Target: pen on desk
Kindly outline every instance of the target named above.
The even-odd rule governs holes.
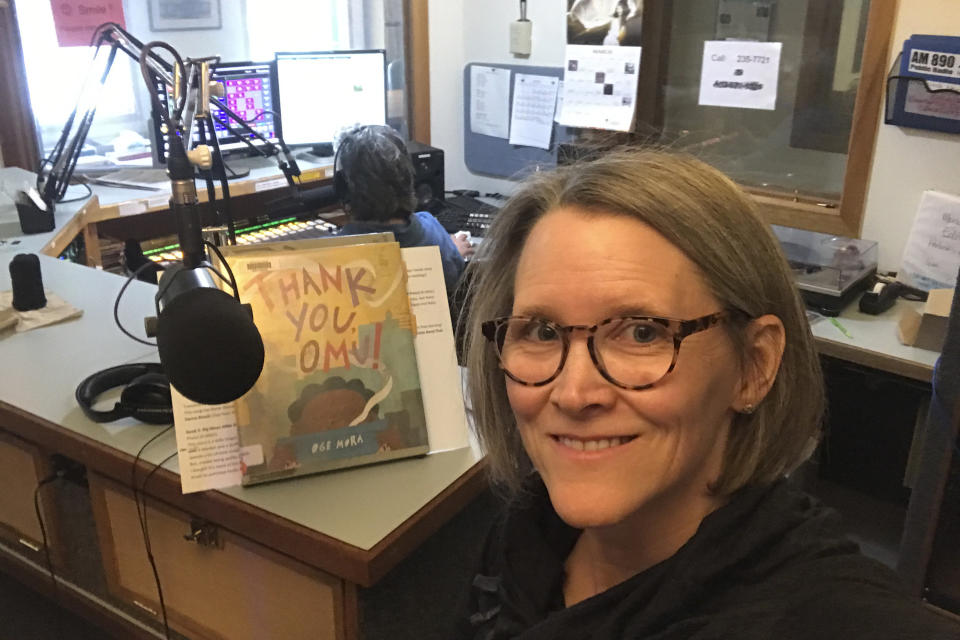
[[[829,320],[843,335],[852,340],[853,338],[852,334],[835,318],[831,317]]]

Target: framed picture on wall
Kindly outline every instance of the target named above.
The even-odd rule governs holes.
[[[150,25],[152,31],[173,31],[186,30],[221,29],[221,13],[220,0],[148,0]]]

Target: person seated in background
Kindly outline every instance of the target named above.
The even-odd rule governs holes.
[[[413,164],[403,139],[393,128],[380,125],[369,125],[352,128],[340,137],[335,156],[335,187],[349,220],[339,232],[346,235],[391,231],[401,247],[426,246],[439,246],[448,297],[453,292],[465,268],[465,260],[472,255],[474,250],[464,234],[449,235],[433,215],[425,211],[414,211],[416,204]]]
[[[600,158],[529,177],[501,209],[473,263],[467,359],[469,394],[476,428],[493,477],[512,499],[490,533],[457,623],[455,637],[486,640],[641,639],[958,639],[960,628],[906,594],[892,570],[865,556],[841,531],[836,513],[794,486],[787,476],[809,457],[819,439],[824,403],[823,379],[804,309],[777,241],[749,198],[729,179],[693,157],[646,151],[614,151]]]

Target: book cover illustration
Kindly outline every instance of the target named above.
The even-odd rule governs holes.
[[[255,322],[262,335],[266,354],[264,368],[254,388],[236,402],[238,429],[243,459],[243,484],[249,484],[428,453],[426,421],[414,347],[415,325],[406,288],[406,274],[397,242],[379,242],[367,244],[276,252],[245,252],[229,258],[239,285],[242,301],[251,303]]]

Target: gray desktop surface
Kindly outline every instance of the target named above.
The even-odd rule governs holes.
[[[885,371],[927,382],[931,380],[933,367],[940,352],[903,345],[897,337],[897,324],[900,316],[906,308],[922,309],[924,303],[899,300],[890,310],[878,315],[871,315],[860,312],[856,303],[850,304],[836,320],[850,336],[846,336],[829,318],[822,318],[812,324],[812,332],[821,353]]]
[[[130,340],[117,330],[112,319],[113,302],[124,278],[80,265],[40,256],[45,287],[85,311],[81,318],[30,332],[0,334],[0,400],[15,407],[131,457],[163,427],[144,425],[130,418],[101,425],[87,419],[74,400],[74,389],[85,376],[108,367],[135,361],[157,361],[155,349]],[[468,447],[411,459],[245,488],[226,489],[223,493],[286,520],[364,550],[370,550],[478,462],[482,457],[477,449]],[[125,294],[120,315],[125,326],[142,336],[142,318],[152,313],[155,286],[135,281]],[[149,446],[141,457],[148,464],[157,464],[176,450],[172,430]],[[6,263],[0,273],[0,291],[11,287]],[[177,473],[175,458],[163,466]]]

